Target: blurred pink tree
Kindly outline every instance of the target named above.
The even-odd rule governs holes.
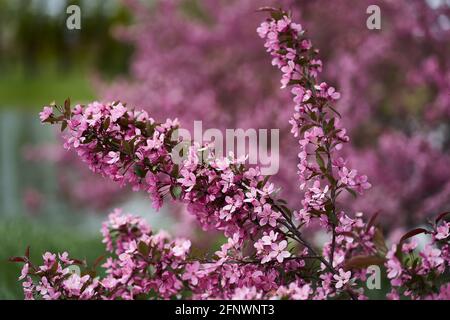
[[[450,63],[449,24],[450,6],[446,2],[414,0],[385,1],[381,4],[382,30],[370,30],[366,29],[367,9],[371,1],[302,1],[282,1],[283,6],[292,10],[311,32],[310,36],[321,50],[321,56],[328,62],[324,72],[325,79],[336,84],[343,95],[338,105],[345,125],[355,139],[347,152],[351,153],[352,163],[371,177],[374,187],[372,191],[352,204],[355,209],[371,212],[380,211],[389,226],[411,226],[417,214],[430,215],[447,208],[450,195],[449,140],[447,136],[450,111]],[[195,120],[202,120],[205,128],[280,128],[280,162],[284,163],[274,180],[283,188],[283,196],[296,206],[299,201],[297,190],[287,187],[295,175],[297,158],[295,148],[288,147],[295,141],[284,126],[290,115],[288,94],[279,90],[279,83],[273,69],[266,62],[266,53],[253,33],[259,22],[254,9],[262,4],[258,0],[224,1],[211,0],[183,1],[165,0],[148,7],[139,1],[130,0],[126,2],[135,18],[134,24],[115,30],[119,38],[134,45],[135,52],[131,62],[130,76],[117,79],[112,83],[100,83],[99,88],[102,98],[109,100],[121,100],[144,108],[157,118],[178,117],[188,129]],[[103,195],[114,200],[114,194],[109,190]]]

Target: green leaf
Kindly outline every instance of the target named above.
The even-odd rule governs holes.
[[[333,213],[333,211],[329,212],[327,212],[327,216],[330,221],[331,221],[334,226],[337,226],[339,223],[337,216]]]
[[[274,11],[270,11],[272,12],[270,13],[272,18],[277,21],[283,18],[283,12],[282,12],[278,10]]]
[[[135,165],[134,168],[134,172],[138,177],[143,178],[145,177],[147,172],[144,167],[143,167],[140,165]]]
[[[318,151],[316,151],[316,160],[322,172],[326,171],[325,170],[325,164],[323,159]]]
[[[324,173],[324,175],[329,181],[332,186],[335,186],[337,183],[334,177],[329,174],[330,173]]]
[[[356,198],[357,197],[357,193],[352,189],[348,187],[345,187],[345,188],[352,196]]]
[[[61,132],[62,132],[66,129],[68,124],[66,120],[64,120],[61,125]]]
[[[300,129],[300,133],[302,134],[306,131],[315,126],[314,124],[305,124],[307,125],[303,125]]]
[[[173,186],[170,189],[171,194],[174,199],[178,199],[181,195],[182,194],[182,190],[181,186],[177,185]]]
[[[329,104],[328,103],[328,107],[340,118],[342,118],[341,114],[332,106]]]
[[[265,186],[267,182],[271,176],[270,175],[266,175],[268,176],[265,176],[264,180],[259,182],[258,181],[257,188],[260,189]]]
[[[129,155],[133,154],[132,153],[132,146],[129,141],[124,140],[122,144],[122,148],[124,152],[125,153]]]
[[[292,212],[288,207],[284,205],[280,205],[279,207],[290,217],[292,216]]]
[[[175,164],[172,169],[171,174],[172,177],[177,178],[179,174],[179,165],[177,164]]]
[[[149,247],[145,242],[141,241],[138,244],[138,252],[142,254],[145,257],[147,257],[150,251]]]
[[[102,129],[105,131],[109,128],[110,124],[110,117],[106,118],[102,125]]]
[[[148,137],[152,136],[155,130],[155,126],[156,126],[155,124],[151,124],[149,120],[146,124],[146,134]]]
[[[335,125],[335,119],[334,117],[330,119],[327,123],[325,127],[325,134],[327,134],[333,130]]]

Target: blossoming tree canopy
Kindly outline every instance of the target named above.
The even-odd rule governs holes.
[[[344,150],[352,165],[369,176],[374,188],[363,196],[345,203],[351,211],[376,212],[380,210],[383,218],[379,220],[390,239],[403,230],[413,228],[417,219],[430,218],[447,209],[450,198],[449,139],[443,132],[447,125],[450,106],[450,41],[450,31],[445,21],[450,15],[450,6],[444,1],[402,0],[380,2],[382,21],[382,31],[368,30],[365,23],[368,16],[366,9],[374,3],[370,0],[349,1],[309,0],[282,1],[308,29],[309,36],[321,50],[321,56],[326,62],[321,78],[326,79],[343,92],[336,106],[343,117],[342,122],[352,139]],[[302,197],[290,182],[296,171],[297,157],[296,148],[291,147],[294,142],[285,123],[291,114],[291,109],[282,107],[289,104],[289,92],[279,89],[275,68],[271,68],[254,30],[259,23],[260,15],[254,13],[256,0],[225,1],[195,0],[201,10],[201,17],[187,10],[176,0],[156,1],[150,10],[138,1],[126,1],[135,21],[132,25],[118,29],[116,34],[119,39],[133,45],[135,53],[131,61],[130,80],[120,78],[101,86],[99,93],[104,101],[121,100],[146,110],[155,118],[178,117],[185,128],[190,128],[195,120],[201,119],[206,126],[212,128],[280,128],[281,167],[279,172],[270,179],[283,189],[281,195],[295,208]],[[71,185],[71,195],[92,206],[98,203],[117,203],[118,195],[125,196],[124,192],[100,188],[103,197],[80,197],[76,191],[84,187],[87,175],[91,184],[96,176],[80,173],[82,182]],[[168,39],[176,39],[175,47]],[[111,189],[116,184],[107,184]],[[74,155],[72,162],[77,163]]]
[[[288,298],[293,299],[366,298],[365,283],[370,265],[385,265],[392,287],[390,298],[405,296],[413,298],[446,298],[449,290],[444,281],[450,259],[448,242],[449,224],[442,213],[428,228],[416,229],[406,234],[399,244],[387,249],[374,217],[366,222],[361,213],[349,215],[339,205],[340,194],[347,193],[356,195],[371,187],[367,177],[349,166],[341,151],[349,140],[335,105],[341,95],[335,88],[318,80],[322,70],[322,61],[300,24],[293,22],[289,13],[271,8],[264,8],[270,15],[257,30],[274,65],[282,72],[281,88],[289,88],[292,94],[293,114],[290,121],[292,133],[299,143],[297,188],[305,193],[301,207],[293,208],[277,195],[277,187],[255,167],[247,167],[242,160],[231,156],[217,159],[208,147],[190,145],[186,159],[180,164],[173,162],[172,151],[181,140],[173,141],[172,135],[180,126],[177,120],[155,121],[146,111],[129,108],[120,102],[106,103],[94,102],[85,106],[77,105],[71,110],[69,100],[62,106],[46,106],[39,116],[42,122],[61,125],[67,149],[73,149],[92,171],[119,183],[148,193],[156,209],[165,201],[171,199],[185,204],[203,228],[221,231],[228,239],[212,256],[199,256],[191,251],[191,243],[188,239],[172,238],[164,231],[154,232],[143,219],[115,210],[102,228],[103,240],[110,255],[102,265],[106,270],[106,277],[97,278],[95,270],[100,261],[89,267],[84,262],[69,258],[68,253],[59,254],[45,253],[43,264],[39,266],[30,261],[28,249],[23,257],[12,257],[12,261],[24,263],[21,277],[26,299],[135,299],[139,298],[248,299]],[[330,237],[320,249],[310,242],[306,232],[314,222]],[[430,234],[430,243],[416,255],[411,254],[417,248],[408,239],[418,234]],[[69,272],[72,265],[80,265],[84,270],[81,274]],[[208,158],[206,162],[199,161],[199,157]]]

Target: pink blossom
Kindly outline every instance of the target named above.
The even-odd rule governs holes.
[[[438,240],[442,240],[447,238],[450,234],[450,223],[447,222],[437,227],[436,232],[437,233],[433,236]]]
[[[283,260],[291,256],[290,252],[285,250],[283,250],[287,248],[287,242],[288,241],[284,240],[278,243],[272,243],[271,246],[271,250],[272,250],[269,255],[271,259],[276,258],[277,261],[281,263],[283,262]]]
[[[181,257],[186,255],[186,254],[189,250],[191,246],[191,242],[188,240],[176,240],[175,245],[172,250],[173,250],[174,255],[177,257]]]
[[[40,118],[41,122],[43,122],[49,118],[52,114],[53,112],[53,108],[48,106],[45,106],[43,109],[43,111],[39,113]]]
[[[425,259],[424,264],[425,264],[430,268],[437,268],[441,266],[444,262],[444,260],[441,256],[441,250],[434,248],[430,245],[427,245],[421,253],[421,256]]]
[[[127,109],[120,103],[113,105],[111,112],[111,119],[112,121],[116,121],[126,113]]]
[[[333,275],[333,278],[338,282],[335,284],[335,288],[340,289],[350,281],[351,275],[351,271],[349,271],[345,272],[342,268],[340,269],[339,270],[339,274],[337,274]]]
[[[29,264],[27,263],[25,263],[21,271],[21,276],[17,279],[20,280],[21,280],[25,278],[26,277],[27,277],[29,270]]]

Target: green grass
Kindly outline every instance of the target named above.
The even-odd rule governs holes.
[[[100,235],[96,236],[89,234],[85,234],[81,231],[50,224],[45,225],[33,220],[17,219],[6,219],[0,219],[0,299],[23,299],[23,295],[21,285],[17,280],[21,270],[22,264],[9,262],[8,258],[12,256],[18,256],[23,255],[27,246],[30,245],[32,261],[39,263],[43,260],[41,256],[45,251],[58,252],[68,251],[71,257],[79,259],[86,259],[91,263],[98,257],[104,253],[104,247],[101,241]]]

